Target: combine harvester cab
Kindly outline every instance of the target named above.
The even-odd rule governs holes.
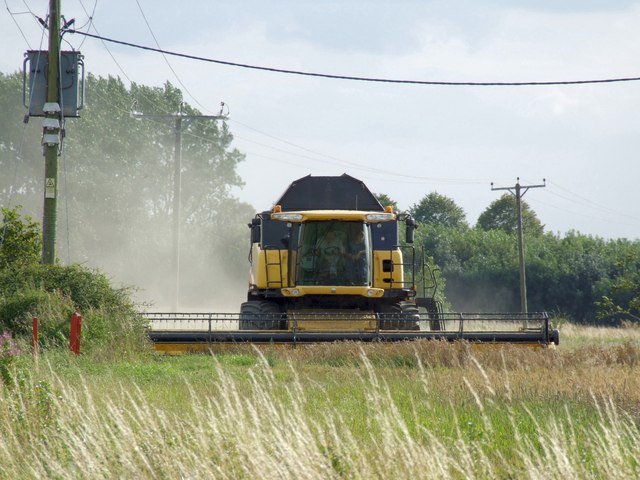
[[[546,313],[520,314],[499,313],[481,314],[444,313],[436,297],[437,285],[434,273],[423,260],[418,264],[413,243],[415,223],[409,215],[394,213],[391,207],[384,208],[363,182],[345,174],[337,177],[304,177],[293,182],[270,211],[259,213],[249,225],[251,242],[249,290],[238,314],[148,314],[155,328],[150,335],[157,347],[179,343],[207,344],[223,342],[280,343],[323,342],[341,340],[377,341],[401,341],[421,338],[535,345],[546,346],[558,342],[558,332],[550,329]],[[199,332],[184,326],[185,322],[199,322],[201,326]],[[400,224],[404,224],[404,243],[400,238]],[[421,286],[421,296],[416,295],[416,283]],[[237,325],[237,329],[230,329],[228,325]]]
[[[257,215],[251,224],[250,284],[246,303],[241,304],[240,330],[263,330],[332,331],[419,330],[419,310],[413,299],[416,295],[412,275],[406,279],[405,268],[413,263],[413,247],[407,265],[404,260],[407,255],[399,245],[399,216],[389,208],[385,209],[362,182],[347,175],[336,177],[305,177],[293,182],[270,211]],[[414,224],[410,216],[403,216],[407,227],[406,236],[412,241]]]

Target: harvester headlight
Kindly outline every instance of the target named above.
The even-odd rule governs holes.
[[[366,220],[370,222],[375,222],[388,221],[395,220],[395,214],[391,213],[371,213],[366,215]]]
[[[291,291],[291,292],[293,296],[298,296],[300,293],[299,289],[295,288]]]
[[[303,220],[303,215],[299,213],[293,213],[283,212],[281,213],[273,213],[271,216],[272,219],[277,220],[285,221],[298,222]]]
[[[375,291],[371,289],[370,288],[367,292],[367,294],[369,297],[373,297],[375,295]]]

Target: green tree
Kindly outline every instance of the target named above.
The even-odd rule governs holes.
[[[168,298],[173,285],[171,262],[173,204],[174,140],[173,122],[159,119],[137,120],[130,115],[133,108],[143,113],[166,115],[175,113],[182,103],[186,115],[200,113],[184,102],[181,91],[168,82],[159,88],[135,84],[128,87],[118,78],[87,75],[87,104],[80,118],[66,120],[64,148],[60,159],[57,236],[59,258],[66,263],[81,263],[102,269],[119,282],[142,286],[145,297]],[[225,121],[182,120],[181,273],[183,298],[211,302],[224,295],[220,286],[234,285],[240,293],[244,289],[248,243],[247,221],[256,213],[252,207],[237,200],[231,190],[243,185],[236,168],[245,156],[232,146],[233,137]],[[3,204],[23,204],[25,211],[38,216],[42,210],[42,180],[41,122],[21,123],[24,112],[21,102],[21,76],[0,74],[0,170],[0,196]]]
[[[622,239],[610,240],[570,232],[562,237],[549,233],[528,238],[526,250],[528,299],[530,311],[549,311],[577,322],[592,323],[597,322],[618,323],[622,320],[632,321],[640,312],[640,242]],[[432,256],[446,280],[445,293],[454,310],[471,311],[517,311],[519,307],[519,288],[517,246],[512,234],[499,229],[488,230],[476,229],[454,229],[438,226],[428,226],[417,231],[416,245],[423,246],[426,254]]]
[[[640,322],[640,257],[635,253],[628,253],[616,263],[616,275],[609,281],[610,287],[609,292],[600,299],[596,304],[598,309],[597,314],[598,319],[605,321],[607,323],[614,323],[618,324],[622,321],[630,321],[636,323]]]
[[[454,200],[436,192],[432,192],[427,195],[419,202],[410,207],[409,211],[416,221],[423,224],[434,225],[439,225],[452,228],[464,228],[468,226],[464,210],[456,204]]]
[[[21,207],[18,206],[12,209],[4,208],[0,209],[4,219],[0,225],[0,270],[37,263],[40,257],[41,249],[42,248],[40,226],[35,222],[28,215],[23,218],[20,217],[19,211]]]
[[[392,206],[394,211],[394,212],[399,210],[398,209],[397,202],[389,197],[387,194],[381,193],[376,193],[378,194],[373,194],[383,207]]]
[[[42,126],[41,122],[33,121],[24,124],[24,118],[26,111],[22,104],[22,75],[18,73],[10,74],[0,74],[0,106],[2,113],[0,120],[0,204],[9,208],[13,205],[19,204],[23,205],[25,212],[37,213],[39,205],[42,201],[43,177],[43,167],[44,163],[41,144]]]
[[[477,227],[486,230],[500,229],[508,233],[514,233],[517,229],[517,217],[516,198],[511,194],[505,193],[501,197],[490,204],[482,213],[479,217],[477,223]],[[522,212],[523,230],[527,236],[537,236],[542,235],[544,231],[544,227],[533,210],[529,206],[526,202],[521,201]]]

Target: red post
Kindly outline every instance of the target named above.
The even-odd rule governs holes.
[[[79,313],[75,312],[71,317],[70,340],[70,350],[76,355],[80,355],[80,347],[81,329],[82,317]]]
[[[32,341],[32,352],[34,357],[38,356],[39,343],[38,338],[38,317],[33,317],[32,320],[32,330],[33,334]]]

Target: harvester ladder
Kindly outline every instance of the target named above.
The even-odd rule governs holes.
[[[284,286],[283,284],[282,259],[282,254],[280,249],[272,249],[265,247],[265,256],[266,284],[267,288],[279,288]],[[277,281],[270,278],[270,267],[277,267],[278,277]],[[268,253],[276,251],[277,253],[277,262],[271,261],[269,260],[274,256]]]

